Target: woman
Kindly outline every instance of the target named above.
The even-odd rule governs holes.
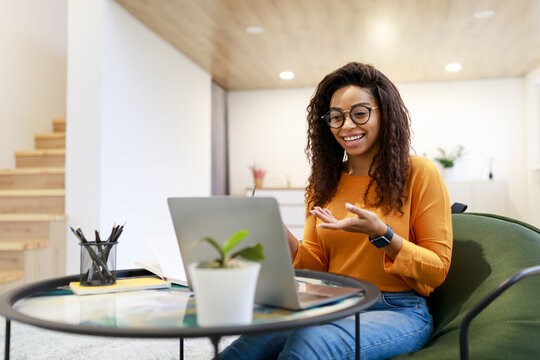
[[[410,155],[410,127],[409,116],[397,89],[391,81],[372,66],[356,63],[350,63],[326,76],[318,86],[308,108],[308,144],[306,150],[312,167],[306,194],[307,216],[303,239],[300,244],[288,230],[288,239],[295,267],[338,273],[366,280],[376,285],[383,293],[378,303],[360,315],[361,359],[384,359],[420,349],[428,340],[434,328],[425,298],[444,281],[450,265],[452,245],[451,210],[446,187],[435,165],[427,159]],[[289,332],[241,337],[222,353],[225,358],[274,359],[345,359],[354,357],[355,321],[349,318],[330,323]]]

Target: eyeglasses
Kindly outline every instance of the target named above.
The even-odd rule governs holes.
[[[364,105],[354,105],[350,110],[342,111],[337,110],[333,109],[321,117],[332,128],[339,128],[343,126],[345,119],[345,113],[348,112],[351,119],[355,124],[360,125],[366,124],[370,120],[371,111],[379,107],[372,107]]]

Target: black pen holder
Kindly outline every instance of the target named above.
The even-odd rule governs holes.
[[[116,261],[117,255],[116,250],[118,242],[87,242],[85,243],[80,243],[81,248],[80,271],[80,284],[84,286],[95,286],[110,285],[116,283]]]

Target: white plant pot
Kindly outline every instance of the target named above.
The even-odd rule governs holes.
[[[451,181],[456,180],[456,173],[454,167],[450,167],[448,168],[443,168],[442,175],[444,180],[447,181]]]
[[[197,263],[190,264],[188,268],[195,296],[198,325],[207,327],[216,326],[241,325],[250,324],[252,320],[255,292],[259,273],[261,265],[255,262],[241,262],[245,266],[238,268],[199,268]]]

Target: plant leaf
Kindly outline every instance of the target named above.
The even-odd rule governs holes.
[[[231,255],[231,258],[235,258],[235,257],[239,256],[247,260],[254,261],[261,261],[265,259],[264,254],[264,249],[262,245],[258,243],[258,244],[255,245],[250,247],[245,248]]]
[[[209,237],[204,237],[206,238],[201,239],[201,241],[206,241],[211,245],[218,251],[220,255],[220,259],[217,259],[217,261],[221,264],[223,264],[225,257],[225,253],[221,247],[214,239]]]
[[[231,235],[231,237],[224,243],[222,251],[223,251],[223,256],[224,256],[242,241],[250,234],[249,230],[241,230]]]

